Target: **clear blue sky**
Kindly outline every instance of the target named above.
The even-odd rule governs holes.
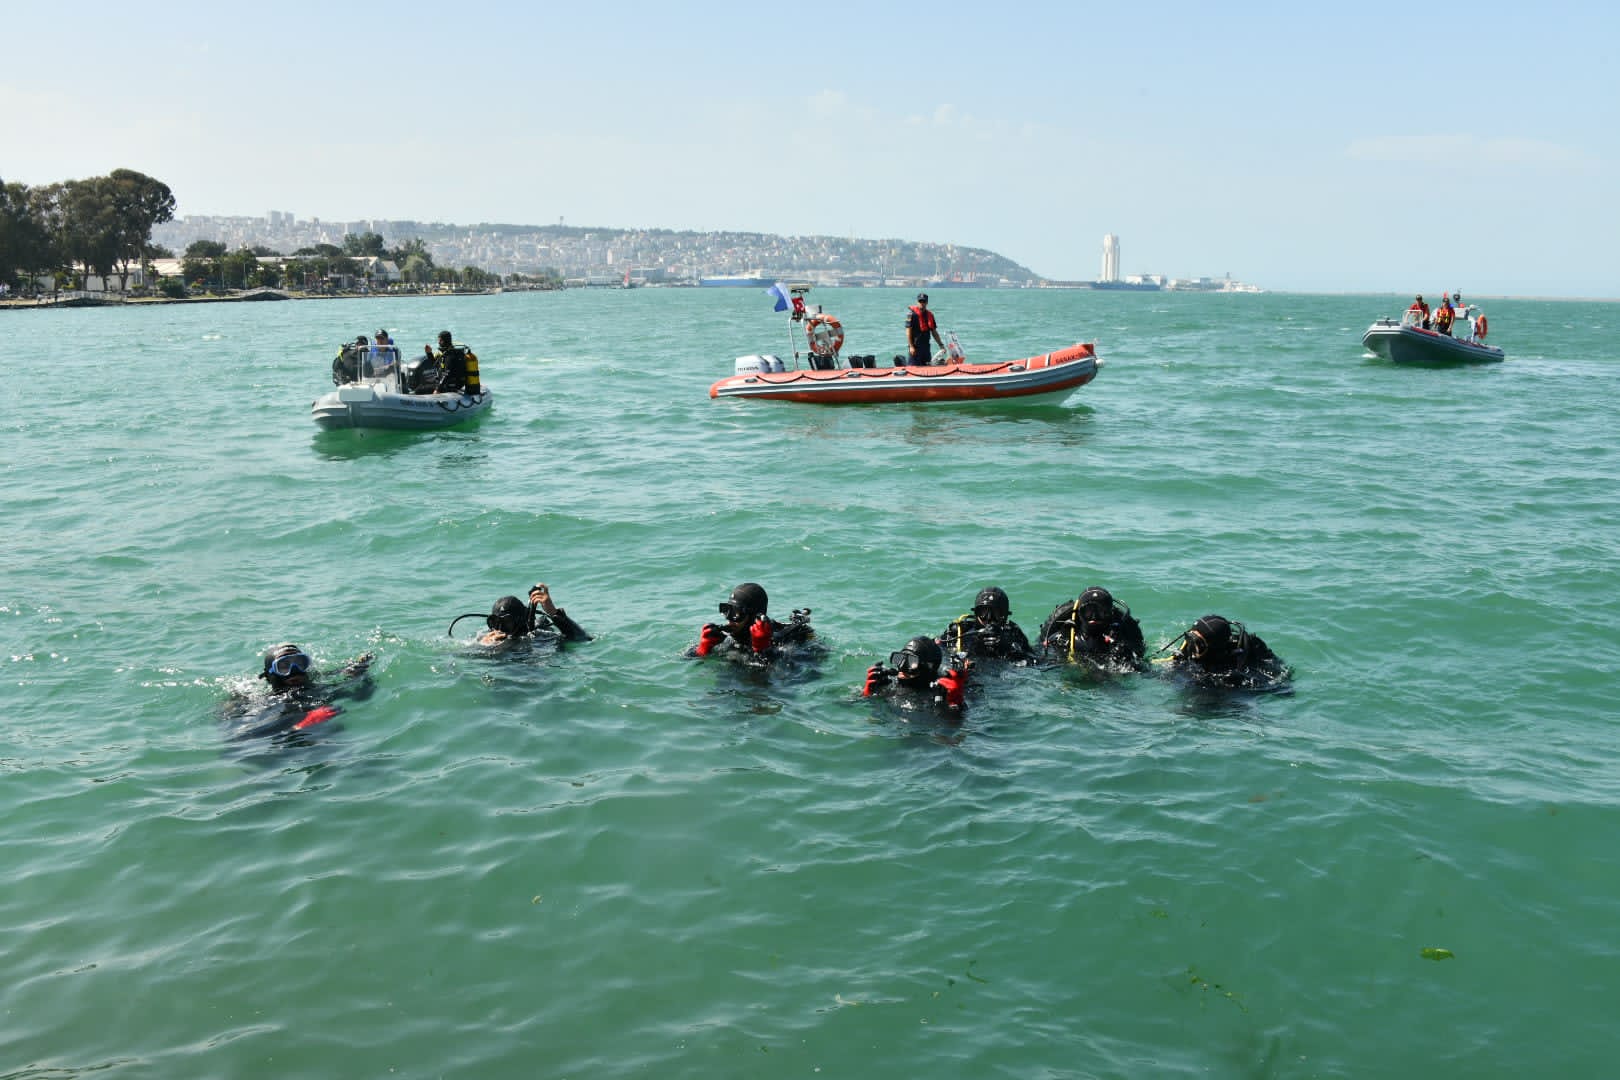
[[[36,185],[134,167],[171,185],[181,215],[291,212],[301,217],[722,229],[954,242],[993,249],[1049,277],[1095,278],[1104,233],[1120,235],[1125,273],[1231,276],[1271,289],[1620,297],[1620,20],[1611,4],[1269,5],[1090,3],[536,3],[294,3],[12,4],[0,21],[0,178]]]

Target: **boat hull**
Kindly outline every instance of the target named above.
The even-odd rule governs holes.
[[[1402,325],[1391,320],[1382,320],[1369,328],[1362,340],[1363,346],[1375,355],[1395,363],[1443,365],[1502,361],[1506,354],[1499,348],[1441,334],[1409,325]]]
[[[426,430],[442,428],[461,423],[483,414],[491,408],[493,395],[487,387],[475,396],[450,393],[412,395],[394,392],[367,385],[346,385],[317,399],[312,405],[312,418],[322,429],[363,428],[399,430]]]
[[[957,402],[1018,399],[1072,390],[1091,382],[1101,365],[1091,344],[1080,344],[1042,356],[994,364],[953,364],[923,367],[860,368],[739,374],[716,382],[710,389],[710,398],[753,398],[829,404],[865,404],[887,402]]]

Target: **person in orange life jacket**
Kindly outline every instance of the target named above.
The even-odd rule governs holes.
[[[497,601],[486,619],[487,629],[475,639],[477,644],[491,646],[513,643],[530,637],[554,639],[560,642],[589,642],[592,637],[562,609],[556,606],[546,585],[538,582],[528,593],[529,602],[526,607],[516,596],[504,596]]]
[[[917,302],[909,308],[906,324],[908,343],[908,364],[925,366],[931,364],[931,340],[938,343],[943,351],[945,345],[938,332],[935,317],[928,307],[928,297],[925,292],[917,295]]]
[[[700,657],[730,654],[757,660],[771,660],[779,656],[782,647],[807,643],[814,638],[814,629],[809,625],[810,610],[796,609],[786,624],[769,618],[767,593],[758,583],[746,582],[733,589],[728,600],[718,605],[718,610],[727,620],[723,623],[707,623],[702,627],[698,643],[689,650],[689,655]]]
[[[1434,312],[1433,329],[1438,333],[1449,336],[1452,332],[1452,326],[1454,318],[1454,310],[1448,293],[1443,295],[1441,306]]]
[[[903,708],[925,707],[941,711],[954,720],[959,720],[965,701],[964,691],[967,677],[965,657],[952,657],[953,663],[942,671],[943,653],[936,641],[924,635],[909,640],[902,650],[890,654],[888,668],[879,662],[868,669],[862,693],[866,697],[883,697]]]
[[[1430,329],[1430,310],[1420,293],[1408,310],[1420,312],[1421,316],[1421,320],[1420,324],[1423,329]]]
[[[1010,605],[1006,593],[998,587],[983,588],[977,595],[973,610],[953,621],[937,639],[938,644],[954,653],[963,654],[970,661],[980,659],[995,659],[1028,662],[1037,657],[1021,627],[1010,619]]]
[[[364,700],[370,696],[374,686],[367,672],[373,657],[368,651],[341,669],[342,682],[330,687],[317,683],[311,657],[295,643],[282,643],[265,652],[260,678],[268,684],[269,694],[261,699],[235,693],[223,708],[223,718],[227,725],[227,737],[233,741],[261,737],[290,738],[326,722],[344,710],[333,701],[342,698]]]
[[[1083,659],[1114,668],[1144,670],[1145,643],[1138,620],[1104,588],[1094,586],[1086,589],[1077,599],[1060,604],[1042,625],[1039,637],[1041,648],[1049,655],[1071,662]]]

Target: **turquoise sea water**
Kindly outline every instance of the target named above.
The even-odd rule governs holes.
[[[1611,692],[1620,657],[1620,466],[1613,425],[1620,306],[1577,302],[1486,302],[1506,363],[1465,369],[1399,369],[1362,353],[1360,333],[1404,298],[941,291],[934,306],[974,359],[1010,359],[1093,338],[1106,365],[1092,385],[1041,404],[835,408],[707,399],[738,354],[792,349],[783,318],[754,290],[641,290],[0,314],[14,368],[0,443],[6,542],[0,550],[0,810],[0,1077],[233,1077],[1601,1077],[1613,1074],[1610,996],[1620,979],[1620,744]],[[960,731],[901,723],[857,696],[864,668],[918,632],[936,633],[994,582],[1026,629],[1090,583],[1110,586],[1158,645],[1210,610],[1244,620],[1298,670],[1293,694],[1211,699],[1147,677],[1099,683],[1057,671],[1015,670],[982,680]],[[410,353],[447,326],[476,349],[497,405],[476,427],[429,434],[317,432],[307,416],[339,342],[381,325]],[[215,715],[281,639],[301,641],[327,668],[372,649],[376,689],[305,747],[225,746]],[[773,681],[681,655],[734,584],[763,582],[776,615],[807,605],[830,650],[818,673]],[[446,636],[449,620],[541,579],[598,640],[559,654],[493,660]],[[817,290],[862,354],[899,352],[905,293]]]

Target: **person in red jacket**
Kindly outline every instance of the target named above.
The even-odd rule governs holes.
[[[1430,329],[1430,308],[1419,293],[1412,304],[1407,311],[1418,312],[1420,317],[1420,324],[1422,329]]]
[[[944,351],[945,345],[939,334],[935,317],[928,307],[928,297],[925,292],[917,295],[917,302],[909,308],[906,325],[908,342],[908,364],[925,366],[931,363],[931,342],[937,342]]]

